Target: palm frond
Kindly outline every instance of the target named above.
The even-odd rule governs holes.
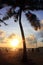
[[[17,22],[18,18],[18,14],[15,14],[14,17],[14,22]]]
[[[3,21],[6,20],[10,19],[9,18],[8,14],[7,16],[5,16],[3,17]]]
[[[11,10],[10,8],[9,10],[5,16],[4,15],[3,20],[7,20],[13,16],[14,15]]]
[[[9,25],[8,24],[4,22],[4,21],[0,19],[0,23],[4,23],[5,25]],[[1,26],[1,25],[0,24],[0,26]]]
[[[7,26],[8,24],[3,21],[4,25]]]
[[[14,16],[14,21],[17,22],[19,15],[19,11],[15,13]]]
[[[15,10],[12,11],[13,8],[9,9],[9,10],[5,16],[4,16],[2,20],[5,21],[3,20],[7,20],[13,16],[14,18],[15,23],[18,19],[19,13],[19,11],[17,12],[15,12]]]
[[[27,12],[29,13],[26,13],[26,16],[29,21],[36,31],[39,27],[39,30],[41,28],[40,25],[40,21],[35,14],[32,14],[31,12]]]
[[[8,16],[11,17],[14,15],[14,12],[12,12],[12,8],[10,8],[10,9],[7,13]]]

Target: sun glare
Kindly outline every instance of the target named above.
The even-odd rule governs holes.
[[[11,42],[11,46],[13,47],[17,47],[19,43],[19,40],[17,39],[12,39]]]
[[[13,49],[15,49],[20,48],[22,41],[21,37],[17,35],[15,36],[13,36],[8,39],[8,43],[10,43],[8,45]]]

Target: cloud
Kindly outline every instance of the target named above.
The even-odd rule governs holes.
[[[8,36],[9,37],[5,36],[5,32],[1,30],[0,31],[0,42],[5,43],[9,43],[9,41],[15,38],[19,38],[17,37],[19,36],[13,33]]]
[[[17,38],[19,41],[19,46],[17,47],[22,48],[22,41],[21,37],[16,34],[13,33],[11,34],[7,37],[5,37],[3,41],[0,43],[0,47],[11,47],[11,45],[10,44],[13,39]],[[3,44],[2,45],[2,43],[3,43]]]
[[[37,39],[36,41],[36,36],[34,34],[30,34],[26,39],[26,44],[27,42],[26,46],[27,44],[27,48],[35,48],[36,47]]]
[[[43,32],[43,20],[41,20],[41,29]]]
[[[3,41],[5,37],[5,31],[1,30],[0,31],[0,42],[4,42]]]
[[[41,20],[41,24],[43,24],[43,20]]]
[[[3,42],[10,43],[11,40],[15,38],[18,38],[18,35],[13,33],[11,34],[3,40],[5,41]]]
[[[12,39],[17,35],[13,33],[7,37],[6,35],[5,37],[5,31],[1,30],[0,31],[0,47],[10,47],[10,44],[9,46],[11,39]]]
[[[43,38],[41,38],[40,37],[39,42],[42,42],[43,44]]]
[[[43,39],[40,35],[40,38],[39,36],[39,32],[38,35],[38,36],[39,37],[38,40],[37,41],[37,36],[36,36],[33,34],[29,35],[26,39],[27,47],[31,48],[35,47],[33,48],[36,48],[36,43],[38,48],[40,45],[40,47],[43,46]],[[41,34],[41,33],[40,32],[40,34]]]
[[[29,39],[34,40],[35,38],[36,37],[32,34],[30,34],[29,37]]]
[[[40,21],[41,27],[41,28],[36,34],[38,41],[39,41],[41,37],[42,40],[43,36],[43,20]]]
[[[31,34],[26,38],[27,43],[32,43],[30,44],[35,43],[37,42],[36,37],[35,35]]]
[[[5,32],[2,30],[0,30],[0,38],[6,37],[5,36]]]
[[[43,37],[43,20],[41,20],[41,28],[39,32],[40,37]]]
[[[11,39],[15,37],[17,35],[13,33],[7,38]]]

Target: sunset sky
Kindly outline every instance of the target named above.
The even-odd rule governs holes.
[[[24,13],[22,11],[22,20],[21,18],[23,27],[26,40],[26,42],[28,37],[28,40],[29,40],[28,43],[29,43],[30,40],[29,39],[30,38],[31,40],[32,38],[31,42],[32,41],[31,44],[33,41],[32,40],[35,40],[35,38],[36,38],[38,42],[42,42],[40,41],[43,40],[43,11],[42,10],[38,11],[40,10],[36,11],[31,11],[31,12],[36,14],[40,21],[41,25],[41,29],[39,31],[35,31],[33,27],[31,26]],[[9,20],[4,21],[8,23],[8,26],[5,26],[2,22],[1,24],[2,26],[0,28],[0,43],[1,41],[0,45],[2,43],[1,40],[4,41],[2,40],[6,40],[3,38],[8,38],[10,35],[15,34],[16,36],[16,34],[21,37],[21,31],[20,30],[18,21],[16,22],[14,22],[13,17],[11,18],[9,18]],[[5,15],[7,11],[10,7],[11,6],[7,7],[7,6],[2,9],[0,9],[0,13],[3,15],[0,15],[0,19],[1,18]],[[28,47],[29,45],[30,44],[27,44]],[[4,44],[3,42],[2,46]],[[1,32],[2,30],[2,34]],[[34,43],[35,43],[36,42],[34,42]],[[39,44],[40,46],[40,43]],[[42,45],[43,47],[43,44]]]

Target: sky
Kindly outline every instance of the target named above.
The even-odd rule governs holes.
[[[43,39],[43,10],[38,10],[38,11],[31,11],[32,13],[36,14],[40,21],[41,24],[41,29],[39,31],[35,31],[34,28],[30,24],[29,21],[27,19],[24,13],[22,12],[22,18],[21,18],[23,29],[24,30],[25,38],[26,38],[26,41],[28,37],[28,40],[30,41],[29,38],[31,39],[32,38],[32,40],[31,41],[33,42],[32,40],[33,40],[33,38],[35,39],[36,38],[39,43],[41,39],[42,40]],[[9,36],[14,33],[16,35],[16,34],[19,35],[21,37],[21,31],[20,32],[19,21],[16,22],[14,22],[13,17],[9,18],[10,19],[5,21],[8,24],[8,26],[6,26],[3,23],[1,23],[2,26],[0,27],[0,40],[1,40],[1,37],[3,39],[4,37],[9,37]],[[8,6],[4,7],[3,9],[0,9],[0,12],[2,15],[0,15],[0,18],[3,18],[4,15],[6,14],[7,11],[9,10],[9,8],[12,8],[10,6],[8,7]],[[2,36],[1,36],[1,30],[3,33],[2,33]],[[27,46],[29,46],[28,43]],[[43,43],[42,46],[43,46]],[[32,36],[32,37],[31,37]],[[31,37],[31,38],[30,38]],[[33,37],[33,38],[32,37]],[[29,43],[29,42],[28,42]],[[39,45],[40,45],[40,44]]]

